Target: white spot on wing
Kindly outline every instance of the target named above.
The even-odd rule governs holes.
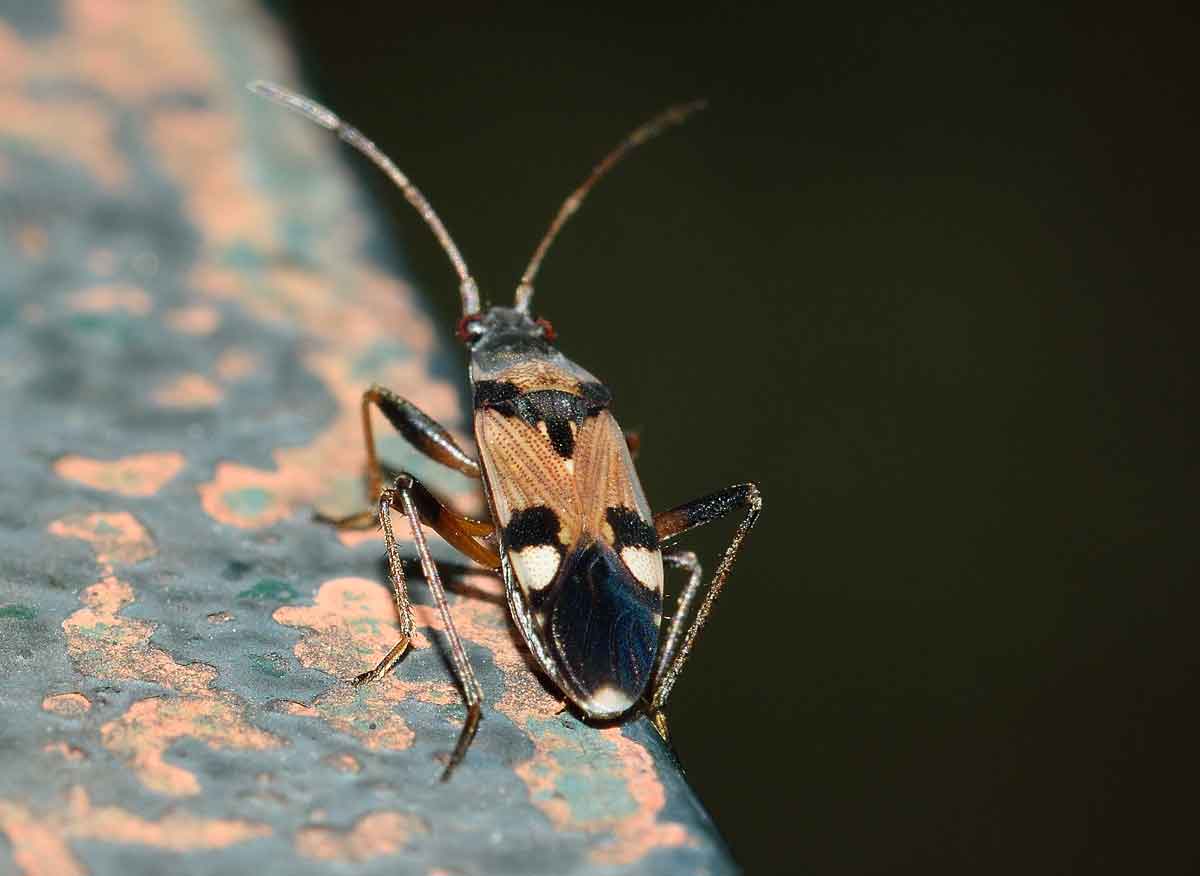
[[[660,551],[637,547],[624,547],[620,553],[621,559],[633,575],[647,588],[656,592],[661,592],[663,584],[663,563]]]
[[[600,688],[585,702],[580,704],[591,717],[613,717],[626,711],[633,705],[634,701],[626,692],[615,687],[605,686]]]
[[[548,545],[537,545],[509,551],[509,557],[518,581],[528,589],[534,591],[540,591],[552,582],[557,572],[560,562],[560,553],[555,547]]]

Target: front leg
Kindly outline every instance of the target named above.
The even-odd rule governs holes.
[[[363,393],[361,404],[361,419],[367,458],[368,498],[372,502],[381,494],[384,472],[378,456],[370,414],[372,406],[378,408],[402,436],[416,449],[428,458],[476,479],[481,477],[479,464],[461,449],[447,430],[413,404],[385,387],[375,384]],[[341,528],[369,528],[375,521],[375,507],[370,507],[364,511],[341,518],[318,517]]]
[[[650,702],[651,714],[662,733],[666,723],[661,720],[661,711],[689,655],[697,635],[702,628],[727,578],[744,539],[756,522],[762,507],[762,499],[756,483],[749,483],[730,487],[655,516],[654,523],[661,544],[668,543],[684,533],[724,516],[734,509],[745,509],[745,514],[723,555],[695,617],[684,636],[682,631],[692,604],[699,591],[702,572],[695,555],[690,552],[677,552],[665,555],[664,560],[690,571],[689,581],[680,596],[677,608],[655,667]]]

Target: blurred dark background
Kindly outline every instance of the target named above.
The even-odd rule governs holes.
[[[548,256],[534,308],[555,322],[563,350],[612,386],[621,423],[642,430],[641,478],[657,510],[744,479],[761,483],[767,506],[670,705],[674,740],[693,783],[749,872],[1096,872],[1181,864],[1193,848],[1194,807],[1170,799],[1195,793],[1195,725],[1185,720],[1195,689],[1196,492],[1197,113],[1194,22],[1150,9],[1055,11],[1009,5],[991,12],[824,5],[810,10],[565,7],[534,15],[497,4],[273,3],[303,62],[303,85],[377,140],[433,200],[491,300],[504,301],[559,201],[627,130],[667,104],[701,94],[711,110],[633,156],[599,187]],[[458,310],[453,275],[428,231],[379,174],[356,164],[392,220],[388,232],[439,315],[448,346]],[[693,539],[711,569],[733,522]]]

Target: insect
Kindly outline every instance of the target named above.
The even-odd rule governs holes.
[[[393,509],[407,518],[425,578],[443,619],[454,668],[467,704],[466,720],[442,776],[445,780],[464,757],[481,719],[482,693],[455,627],[441,580],[421,527],[426,525],[474,562],[501,574],[511,615],[540,669],[586,718],[607,721],[643,709],[666,738],[664,705],[725,583],[741,545],[761,513],[762,499],[755,483],[738,484],[652,516],[632,461],[637,437],[623,433],[612,415],[610,390],[556,349],[552,324],[530,314],[534,280],[551,243],[597,181],[634,148],[703,107],[701,101],[671,107],[628,135],[564,202],[539,243],[517,287],[513,306],[481,307],[479,290],[449,233],[424,196],[373,143],[326,108],[281,86],[259,81],[248,87],[334,132],[387,174],[430,227],[457,272],[463,311],[457,334],[469,351],[477,460],[459,446],[448,431],[405,399],[378,384],[364,391],[361,408],[367,460],[368,496],[378,496],[377,506],[332,522],[341,527],[382,527],[401,638],[377,666],[352,681],[360,685],[387,675],[405,652],[413,634],[413,616],[391,516]],[[481,481],[491,519],[477,520],[451,510],[412,475],[402,471],[386,489],[369,413],[376,407],[415,449],[441,464]],[[736,510],[745,512],[688,626],[687,621],[702,589],[703,570],[694,552],[667,549],[679,536]],[[662,634],[664,564],[683,570],[688,576],[673,615]]]

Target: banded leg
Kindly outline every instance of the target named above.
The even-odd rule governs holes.
[[[452,663],[467,703],[467,715],[460,735],[442,776],[445,781],[463,758],[476,732],[481,716],[482,693],[452,618],[442,582],[424,536],[422,522],[430,526],[453,545],[473,543],[478,550],[478,561],[492,568],[499,568],[499,555],[477,541],[466,530],[473,525],[478,531],[485,527],[490,531],[491,525],[455,514],[437,501],[427,489],[408,474],[401,473],[392,487],[381,492],[378,509],[380,524],[383,531],[390,578],[400,622],[401,638],[376,667],[352,680],[356,686],[379,678],[387,674],[404,653],[410,643],[414,625],[402,562],[392,525],[390,512],[393,508],[403,512],[408,519],[423,572],[439,610],[451,648]]]
[[[361,404],[361,420],[367,455],[368,497],[380,496],[383,483],[383,468],[378,458],[370,415],[372,405],[378,408],[402,436],[418,451],[437,462],[476,479],[481,477],[479,464],[460,448],[447,430],[411,403],[384,387],[375,384],[363,393]],[[340,528],[369,528],[374,522],[375,508],[371,508],[342,518],[319,518]]]
[[[665,555],[664,560],[690,571],[689,580],[681,595],[655,668],[650,703],[651,715],[661,732],[665,732],[665,722],[660,723],[660,713],[692,649],[695,639],[707,620],[712,608],[724,585],[744,539],[756,522],[762,507],[762,499],[756,484],[750,483],[730,487],[655,516],[654,524],[661,543],[668,543],[686,532],[722,517],[738,508],[746,511],[712,578],[705,595],[686,634],[682,632],[692,605],[699,592],[702,569],[692,552],[678,552]]]
[[[667,635],[655,664],[652,680],[660,677],[665,662],[664,656],[671,655],[676,652],[686,618],[690,616],[691,609],[702,582],[703,569],[696,554],[691,551],[673,551],[663,554],[664,563],[673,567],[685,570],[688,574],[688,580],[679,596]],[[649,717],[663,739],[668,741],[669,735],[665,713],[660,710],[654,710],[648,700]],[[651,699],[654,692],[652,688],[650,692]]]

